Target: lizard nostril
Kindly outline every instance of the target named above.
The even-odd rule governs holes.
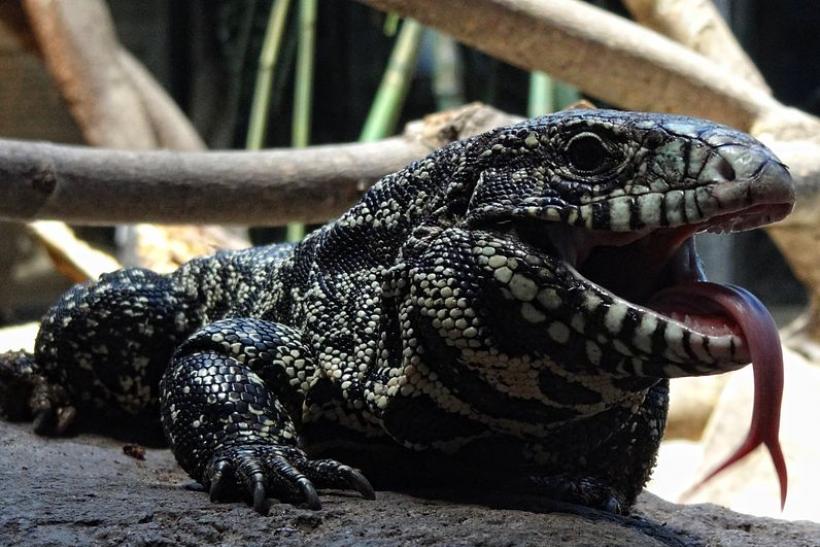
[[[719,161],[717,163],[716,168],[719,174],[727,181],[734,181],[736,177],[736,174],[734,169],[730,162],[724,158],[720,157]]]

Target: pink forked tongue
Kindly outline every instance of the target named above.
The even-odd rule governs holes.
[[[652,307],[666,313],[670,311],[723,316],[734,321],[741,331],[753,365],[754,389],[754,402],[750,428],[744,441],[734,452],[689,491],[693,492],[714,476],[746,456],[761,444],[766,446],[774,463],[780,486],[781,511],[785,504],[788,483],[786,466],[778,438],[784,377],[782,351],[776,326],[769,312],[755,296],[740,287],[704,282],[691,282],[665,289],[653,297]]]

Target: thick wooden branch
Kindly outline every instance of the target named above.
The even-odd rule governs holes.
[[[404,136],[371,143],[342,144],[255,152],[236,151],[221,152],[125,151],[8,140],[0,140],[0,219],[27,221],[38,219],[57,219],[78,224],[111,224],[127,222],[187,223],[217,223],[247,225],[279,225],[289,222],[322,222],[339,214],[351,205],[370,184],[446,143],[514,122],[518,118],[479,104],[471,104],[456,110],[433,115],[407,125]]]
[[[77,237],[67,225],[61,222],[49,221],[38,221],[27,224],[28,230],[37,236],[38,240],[44,245],[57,270],[72,281],[76,283],[97,279],[101,274],[114,271],[122,267],[118,261],[107,254],[96,249]]]
[[[102,147],[141,149],[160,147],[185,150],[201,150],[206,147],[191,124],[159,85],[142,65],[122,48],[117,38],[110,12],[103,0],[86,0],[80,3],[63,0],[24,0],[22,5],[25,9],[31,32],[35,37],[44,62],[87,142]],[[77,281],[117,265],[112,257],[102,261],[93,259],[102,252],[88,250],[67,225],[56,223],[35,224],[29,225],[29,232],[46,247],[58,270]],[[136,256],[142,247],[144,224],[121,231],[121,254]],[[203,239],[192,226],[187,233],[182,229],[176,236],[185,241],[197,241]]]
[[[201,150],[206,146],[190,122],[144,66],[119,44],[108,7],[103,0],[85,0],[79,3],[62,0],[23,0],[23,6],[45,63],[88,142],[94,145],[112,148],[141,149],[160,147],[181,150]]]
[[[639,23],[666,36],[721,65],[730,69],[750,83],[770,93],[769,89],[762,75],[735,38],[732,32],[720,14],[712,0],[622,0],[632,15]]]
[[[0,140],[0,217],[14,220],[57,219],[76,224],[111,224],[128,222],[245,224],[250,225],[277,225],[292,221],[319,222],[338,214],[351,204],[369,184],[424,154],[427,148],[410,145],[400,137],[372,144],[356,144],[258,152],[211,152],[121,151],[6,140]]]
[[[733,77],[723,68],[681,45],[627,20],[576,0],[454,0],[443,2],[436,0],[359,0],[376,8],[415,18],[495,57],[529,70],[538,69],[576,85],[591,95],[627,109],[684,113],[716,120],[748,131],[754,122],[769,110],[781,107],[769,95],[738,77]]]

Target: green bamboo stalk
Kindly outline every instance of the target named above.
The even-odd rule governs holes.
[[[561,110],[574,103],[578,102],[582,97],[577,88],[561,81],[554,81],[554,95],[555,97],[554,102],[555,110]]]
[[[441,33],[434,32],[434,56],[433,89],[436,100],[437,109],[441,111],[451,109],[461,105],[465,102],[463,90],[463,70],[461,58],[457,42],[452,38]]]
[[[542,116],[553,111],[555,106],[554,83],[551,77],[547,74],[541,71],[534,71],[530,73],[529,86],[528,109],[528,117]]]
[[[398,35],[386,69],[359,138],[362,143],[377,140],[393,133],[397,124],[412,77],[415,71],[420,43],[424,28],[417,21],[407,18],[403,23]]]
[[[291,100],[285,95],[291,80],[286,76],[295,73],[296,55],[298,47],[299,36],[297,32],[286,32],[283,38],[283,43],[281,47],[280,58],[277,62],[277,69],[281,77],[274,78],[271,94],[271,109],[278,112],[282,109],[286,101]]]
[[[398,26],[401,20],[401,18],[399,14],[395,12],[388,12],[386,15],[383,27],[383,32],[386,36],[390,37],[395,36],[398,29]]]
[[[299,41],[297,55],[296,78],[294,94],[294,108],[292,124],[292,147],[304,147],[309,144],[312,106],[312,89],[314,66],[315,34],[315,28],[317,9],[317,0],[300,0],[299,23]]]
[[[298,45],[292,128],[292,147],[306,147],[310,141],[310,133],[312,106],[312,88],[314,68],[315,32],[317,13],[317,0],[300,0],[299,7],[299,41]],[[300,223],[292,223],[287,226],[287,241],[300,241],[305,235],[305,225]]]
[[[291,0],[276,0],[270,12],[259,60],[248,131],[246,139],[246,149],[257,150],[264,147],[271,101],[271,91],[275,75],[275,70]]]

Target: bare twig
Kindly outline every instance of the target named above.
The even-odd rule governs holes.
[[[184,115],[140,63],[121,47],[115,33],[110,14],[103,1],[87,0],[81,3],[47,0],[24,0],[23,5],[47,66],[89,144],[113,148],[144,149],[159,147],[190,150],[203,149],[204,144]]]
[[[37,219],[58,219],[80,224],[107,224],[136,221],[277,225],[292,221],[321,222],[342,212],[375,180],[423,156],[435,147],[512,121],[516,118],[480,105],[469,105],[456,111],[430,116],[422,123],[409,124],[404,136],[371,143],[317,146],[299,149],[221,152],[124,151],[7,140],[0,140],[0,218],[27,221]]]
[[[72,230],[63,223],[51,221],[40,221],[29,223],[28,229],[36,234],[39,240],[44,244],[56,267],[62,274],[75,282],[80,282],[90,279],[95,279],[104,273],[115,271],[121,267],[119,263],[107,254],[93,248],[83,241],[77,238]]]
[[[26,0],[27,13],[45,61],[87,140],[94,145],[115,148],[141,149],[158,147],[180,150],[204,150],[205,145],[191,124],[173,101],[145,68],[119,44],[108,9],[102,0],[87,0],[77,5],[67,0]],[[172,229],[139,224],[135,226],[120,226],[120,253],[132,265],[151,265],[171,269],[196,255],[182,256],[180,249],[199,250],[204,238],[215,244],[226,238],[211,236],[223,230],[217,226],[212,228],[178,226]],[[56,253],[54,242],[41,238],[45,235],[34,229],[53,257],[60,257],[62,262],[57,264],[61,271],[68,271],[67,265],[76,254],[69,249]],[[84,271],[85,264],[75,263],[71,268],[74,273]],[[71,243],[72,239],[62,238],[58,242]]]

